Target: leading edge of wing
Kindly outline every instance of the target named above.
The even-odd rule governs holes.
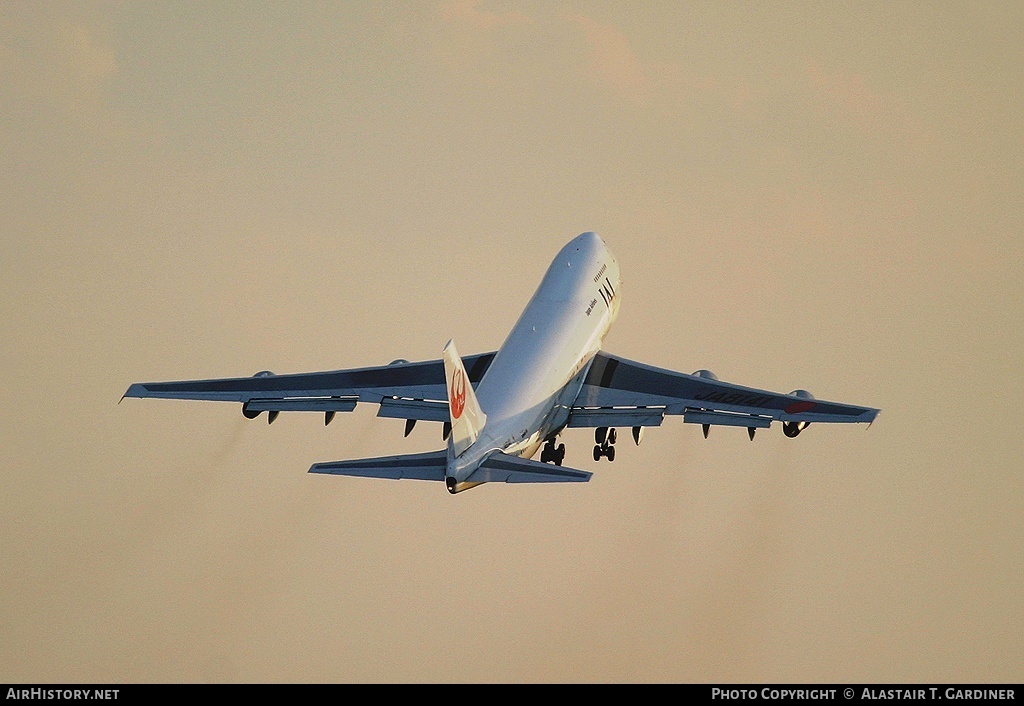
[[[766,416],[781,421],[835,422],[872,422],[880,410],[873,408],[806,398],[737,385],[715,379],[668,370],[629,360],[602,351],[597,353],[573,408],[663,407],[666,414],[683,414],[688,410],[716,410]]]

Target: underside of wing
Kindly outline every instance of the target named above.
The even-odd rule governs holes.
[[[380,404],[379,416],[402,418],[412,420],[446,421],[448,417],[444,369],[442,360],[418,362],[397,361],[389,365],[344,370],[278,375],[265,371],[250,377],[142,383],[131,384],[124,397],[227,401],[242,403],[245,416],[254,417],[264,410],[275,414],[282,411],[315,411],[330,414],[340,411],[352,411],[360,401]],[[464,361],[471,383],[478,384],[489,366],[494,352],[465,357]]]
[[[722,382],[705,370],[691,375],[658,368],[600,352],[596,355],[570,414],[568,426],[612,427],[617,426],[658,426],[665,415],[681,415],[687,423],[736,426],[751,428],[767,427],[774,421],[793,423],[852,423],[873,421],[879,410],[871,408],[817,400],[804,391],[784,394]]]

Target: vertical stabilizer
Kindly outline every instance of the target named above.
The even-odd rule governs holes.
[[[486,420],[486,416],[481,409],[465,368],[453,340],[449,340],[443,351],[443,357],[452,429],[450,438],[455,456],[461,455],[476,439]]]

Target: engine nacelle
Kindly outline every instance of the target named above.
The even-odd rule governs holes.
[[[262,413],[262,410],[253,410],[249,408],[249,402],[247,401],[242,404],[242,413],[245,418],[250,419],[254,419]],[[251,377],[256,378],[266,378],[276,376],[273,372],[268,370],[264,370],[256,373]],[[277,416],[277,412],[270,412],[268,415],[268,422],[272,423]]]
[[[807,422],[783,422],[782,425],[783,431],[786,436],[790,438],[795,438],[811,423]]]
[[[482,484],[482,482],[457,481],[453,476],[447,476],[445,480],[447,489],[449,493],[454,494],[467,490]]]
[[[782,426],[784,434],[790,438],[796,438],[803,430],[809,426],[810,422],[783,422]],[[797,398],[808,401],[807,409],[813,408],[813,404],[814,396],[806,390],[799,389],[791,392],[790,395]],[[789,411],[807,411],[798,403],[785,408]]]

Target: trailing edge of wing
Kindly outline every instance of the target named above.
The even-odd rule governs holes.
[[[372,458],[318,463],[311,466],[308,472],[313,473],[394,479],[409,479],[443,481],[445,477],[447,452],[443,450],[429,453],[400,455]]]
[[[572,407],[567,425],[571,428],[584,427],[588,428],[599,427],[631,427],[635,426],[652,427],[661,425],[665,415],[665,407],[599,408]]]

